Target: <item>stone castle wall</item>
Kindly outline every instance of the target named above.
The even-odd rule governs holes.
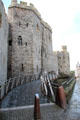
[[[52,48],[52,32],[50,27],[47,23],[43,22],[39,13],[32,5],[31,3],[30,6],[28,6],[22,2],[21,3],[21,4],[12,5],[9,7],[8,16],[10,27],[9,47],[9,66],[11,72],[12,70],[12,76],[15,76],[20,73],[25,75],[28,73],[32,74],[33,73],[40,73],[42,69],[43,70],[49,71],[53,70],[52,61],[53,63]]]
[[[57,51],[54,51],[53,54],[53,62],[54,68],[53,69],[58,76],[58,62]]]
[[[11,46],[12,50],[13,51],[9,51],[9,54],[13,55],[11,57],[11,68],[13,76],[16,74],[23,73],[21,74],[26,74],[27,72],[31,72],[30,73],[34,71],[32,71],[33,69],[32,70],[33,62],[33,54],[32,56],[33,50],[33,35],[32,24],[32,20],[31,22],[32,18],[31,15],[29,11],[21,10],[16,8],[16,9],[13,10],[13,8],[10,12],[14,11],[13,12],[13,15],[12,13],[10,14],[9,12],[9,16],[10,20],[9,18],[11,33],[12,37],[11,38],[9,41],[10,42],[11,40],[11,45],[9,45],[9,49]],[[25,15],[27,11],[27,15],[25,17]],[[10,18],[12,15],[13,19]],[[14,21],[11,21],[12,20]]]
[[[0,0],[0,66],[0,81],[5,81],[7,78],[7,60],[8,62],[8,77],[15,77],[22,74],[24,75],[31,74],[38,74],[42,71],[47,71],[47,72],[51,71],[55,71],[58,75],[58,71],[60,72],[67,73],[67,75],[70,71],[70,66],[69,55],[64,46],[63,50],[64,49],[62,52],[57,52],[57,54],[53,54],[52,45],[52,30],[50,26],[45,22],[42,19],[40,14],[33,4],[27,5],[28,4],[24,2],[20,2],[20,4],[17,3],[17,0],[12,0],[10,7],[9,5],[8,14],[8,20],[7,19],[4,8],[3,4]],[[9,32],[8,29],[8,23],[9,21]],[[7,55],[7,50],[8,48],[8,58]],[[9,33],[9,39],[8,36],[8,31]],[[8,47],[7,48],[7,43],[8,43]]]
[[[7,49],[8,35],[8,22],[4,7],[4,6],[1,0],[0,1],[0,84],[5,83],[3,82],[7,80]]]
[[[42,56],[43,66],[43,70],[47,70],[48,72],[53,70],[53,64],[52,66],[53,62],[53,56],[52,52],[53,54],[52,47],[52,33],[49,29],[43,28],[42,33],[43,37],[42,35]]]

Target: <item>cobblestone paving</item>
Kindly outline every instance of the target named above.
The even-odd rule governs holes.
[[[38,79],[37,81],[32,81],[34,82],[28,83],[26,84],[18,87],[12,90],[8,95],[3,101],[1,107],[4,108],[9,107],[7,108],[12,107],[18,106],[33,105],[34,103],[34,95],[37,93],[39,93],[40,99],[40,103],[47,103],[48,101],[46,97],[43,97],[42,93],[41,95],[41,88],[40,90],[41,83]]]

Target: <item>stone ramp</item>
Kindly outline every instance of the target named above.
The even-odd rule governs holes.
[[[32,105],[34,104],[34,95],[37,93],[39,93],[40,97],[40,103],[45,103],[49,102],[47,98],[43,96],[41,92],[41,87],[40,89],[41,85],[41,81],[40,80],[36,80],[38,81],[35,81],[25,84],[13,89],[9,94],[8,92],[8,94],[3,100],[1,106],[1,108],[6,108],[19,106]]]

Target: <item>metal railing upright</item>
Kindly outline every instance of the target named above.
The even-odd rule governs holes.
[[[15,88],[20,85],[27,84],[25,83],[31,82],[38,79],[39,78],[39,74],[35,74],[31,75],[32,74],[28,75],[24,76],[25,75],[20,74],[22,75],[17,76],[19,77],[10,78],[2,84],[0,86],[0,101],[7,95],[9,91],[10,91],[14,88]]]

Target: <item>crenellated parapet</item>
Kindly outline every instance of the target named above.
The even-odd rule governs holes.
[[[39,12],[32,3],[29,4],[26,2],[21,1],[20,3],[21,4],[17,3],[17,0],[12,0],[11,5],[10,4],[9,8],[16,7],[18,8],[30,10],[34,12],[40,20],[42,25],[44,25],[44,27],[45,27],[51,31],[52,33],[52,28],[48,25],[49,24],[42,20],[44,19],[41,18],[41,14]]]
[[[62,46],[62,51],[65,52],[67,52],[67,46],[65,45]]]

